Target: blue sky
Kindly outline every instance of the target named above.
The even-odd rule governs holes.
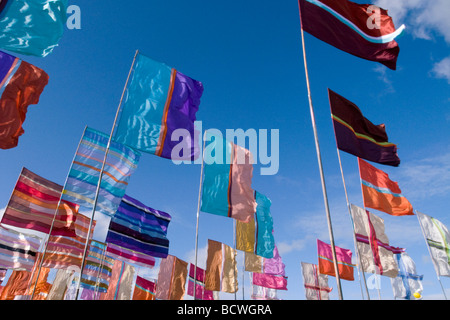
[[[308,103],[303,62],[297,1],[242,1],[170,0],[164,1],[134,0],[118,7],[105,0],[91,1],[69,1],[81,9],[81,30],[66,30],[57,48],[46,58],[20,57],[46,71],[51,77],[38,105],[30,106],[18,148],[1,151],[0,211],[6,206],[22,167],[63,185],[85,125],[109,134],[135,50],[167,64],[203,83],[205,88],[197,116],[204,128],[229,129],[278,129],[280,134],[279,172],[272,176],[260,175],[260,164],[254,166],[253,188],[271,198],[275,239],[286,267],[288,292],[278,292],[281,299],[305,299],[300,262],[317,263],[316,238],[329,243],[328,232]],[[339,166],[327,95],[327,87],[357,104],[372,123],[385,123],[390,140],[399,146],[400,168],[376,165],[396,181],[415,209],[432,216],[449,226],[450,184],[450,50],[449,1],[445,0],[407,0],[385,1],[379,0],[373,3],[388,9],[398,27],[403,23],[407,26],[404,35],[399,39],[400,53],[396,71],[346,54],[307,34],[305,39],[312,93],[336,245],[355,251]],[[144,154],[127,190],[127,194],[154,208],[170,213],[173,218],[169,227],[170,253],[186,261],[193,261],[200,165],[176,165],[166,159]],[[442,291],[432,264],[416,217],[394,217],[372,210],[385,220],[386,232],[392,245],[406,248],[424,279],[424,299],[443,299]],[[199,266],[205,266],[207,239],[213,239],[233,246],[233,221],[201,212],[199,228]],[[363,206],[356,157],[340,152],[350,202]],[[360,283],[342,280],[343,299],[361,299]],[[382,278],[381,299],[393,299],[390,279]],[[250,294],[248,274],[239,275],[239,284],[245,283],[244,299]],[[334,289],[329,298],[337,299],[336,280],[331,276],[328,282]],[[140,270],[141,274],[156,276],[157,267],[153,270]],[[444,287],[450,289],[450,279],[441,278]],[[238,253],[238,267],[241,272],[243,256]],[[378,291],[370,290],[371,298],[378,299]],[[234,299],[234,295],[221,294],[222,298]],[[242,299],[241,289],[237,296]]]

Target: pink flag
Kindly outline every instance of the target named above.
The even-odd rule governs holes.
[[[285,264],[283,263],[278,251],[277,247],[276,245],[274,249],[273,258],[271,259],[264,259],[264,272],[265,274],[276,275],[280,275],[285,276]]]
[[[195,265],[191,264],[190,265],[189,277],[188,288],[188,295],[193,296],[194,296],[194,277],[196,272],[196,288],[195,293],[196,299],[201,300],[214,300],[213,297],[213,291],[209,290],[205,290],[204,285],[205,287],[205,270],[198,267],[197,267],[195,271]]]
[[[287,290],[287,277],[279,275],[274,275],[258,273],[253,273],[253,285],[256,285],[268,288],[276,289],[281,290]]]

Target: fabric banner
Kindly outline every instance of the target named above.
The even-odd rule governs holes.
[[[332,120],[338,149],[363,159],[385,165],[395,166],[399,166],[400,160],[397,154],[397,145],[389,143],[384,124],[375,125],[363,116],[362,112],[355,104],[338,94],[328,89]]]
[[[244,259],[244,265],[245,263],[244,269],[245,271],[261,273],[263,272],[263,257],[261,257],[253,253],[249,252],[245,252]]]
[[[208,239],[207,264],[205,276],[205,290],[218,291],[234,293],[238,290],[237,270],[236,251],[227,245],[213,240]]]
[[[256,228],[255,223],[255,219],[252,217],[248,223],[237,220],[236,223],[236,249],[241,251],[248,252],[255,252],[255,242],[256,244],[255,235]]]
[[[277,296],[277,289],[267,288],[255,285],[252,285],[252,292],[251,299],[254,300],[279,300]]]
[[[75,236],[74,224],[79,206],[66,201],[60,201],[62,186],[44,178],[36,174],[25,168],[23,168],[14,189],[4,213],[1,222],[2,224],[25,229],[30,229],[48,234],[52,230],[52,235]]]
[[[363,59],[381,63],[391,69],[395,70],[398,56],[400,50],[395,38],[400,35],[405,27],[403,25],[396,31],[392,18],[388,15],[387,10],[368,4],[360,4],[345,0],[299,0],[302,28],[311,35],[343,51]]]
[[[255,190],[255,200],[257,204],[256,213],[257,234],[256,239],[256,254],[262,257],[269,259],[273,258],[274,251],[275,247],[275,242],[273,234],[273,220],[270,209],[271,207],[271,200],[266,196]]]
[[[273,253],[273,258],[269,259],[265,258],[263,260],[263,273],[273,275],[280,275],[285,276],[285,265],[282,261],[282,259],[280,255],[279,254],[277,246],[275,246]]]
[[[353,220],[356,239],[363,271],[366,272],[374,273],[392,278],[395,278],[398,274],[398,266],[394,254],[403,252],[404,249],[393,247],[389,245],[389,239],[385,233],[384,220],[377,216],[359,207],[352,204],[351,207],[351,212]]]
[[[4,7],[0,14],[0,29],[3,30],[0,40],[0,48],[10,51],[22,54],[44,57],[51,53],[57,45],[63,34],[66,23],[67,0],[42,0],[38,1],[28,0],[3,0],[0,6]],[[2,4],[6,2],[6,6]]]
[[[167,231],[171,216],[165,212],[153,209],[126,195],[125,194],[116,213],[111,219],[106,239],[108,246],[107,251],[113,257],[135,264],[146,267],[153,267],[155,264],[155,257],[162,258],[167,257],[169,249],[169,241],[167,237]]]
[[[423,288],[422,283],[423,275],[418,275],[416,271],[416,267],[414,262],[411,258],[406,252],[403,252],[395,255],[399,269],[399,275],[395,278],[391,278],[391,282],[393,290],[394,296],[396,299],[415,300],[420,299]],[[418,299],[413,295],[417,293],[420,295]]]
[[[352,264],[352,254],[351,250],[342,248],[335,246],[336,257],[340,279],[351,281],[354,281],[354,269],[355,265]],[[330,245],[319,240],[317,240],[318,254],[318,262],[319,270],[320,274],[324,274],[336,277],[334,266],[334,262],[331,245]]]
[[[62,193],[62,199],[75,203],[87,209],[92,210],[94,205],[97,187],[109,138],[109,136],[93,129],[86,127],[77,150]],[[112,140],[106,161],[95,210],[109,216],[113,216],[116,212],[125,193],[130,178],[136,169],[141,155],[130,148]]]
[[[161,259],[156,289],[156,294],[155,296],[157,300],[182,300],[184,296],[185,292],[185,285],[187,277],[187,267],[188,263],[172,255],[168,255],[167,258]]]
[[[49,77],[44,71],[16,57],[0,51],[0,149],[10,149],[16,147],[20,136],[24,133],[23,124],[25,120],[29,105],[37,104],[44,89],[48,83]],[[19,0],[7,2],[22,2]],[[4,14],[0,14],[0,26],[1,24],[1,16]],[[0,37],[1,42],[4,37]],[[6,31],[3,27],[1,30]]]
[[[213,300],[213,292],[209,290],[205,290],[205,270],[199,267],[195,267],[195,264],[190,264],[189,275],[188,289],[187,294],[190,296],[194,296],[194,279],[196,279],[195,284],[196,282],[195,291],[195,300]]]
[[[47,300],[64,300],[65,295],[68,288],[70,284],[69,282],[71,281],[74,271],[69,270],[65,269],[58,269],[56,273],[55,277],[53,281],[52,286],[49,293],[47,297]]]
[[[440,221],[432,217],[417,211],[416,213],[429,249],[436,273],[441,276],[450,277],[450,233],[447,227]]]
[[[225,140],[220,136],[215,135],[207,131],[206,140],[210,142],[205,146],[205,158],[203,187],[201,203],[201,211],[212,214],[233,218],[248,223],[254,216],[257,206],[252,188],[253,164],[253,158],[250,151]]]
[[[135,287],[132,300],[155,300],[156,283],[139,276],[136,277]]]
[[[414,215],[412,205],[402,194],[397,182],[391,181],[386,173],[376,168],[367,162],[359,158],[358,159],[359,167],[362,189],[364,205],[366,208],[370,208],[384,212],[394,216]]]
[[[135,280],[135,267],[131,265],[121,261],[115,259],[109,286],[107,291],[105,295],[103,296],[103,300],[131,300],[133,292]]]
[[[279,290],[287,290],[287,277],[280,275],[274,275],[259,273],[253,273],[253,278],[252,282],[254,286],[255,285]]]
[[[138,150],[172,160],[194,160],[200,155],[197,135],[200,133],[195,130],[194,124],[203,91],[203,84],[164,64],[153,60],[139,53],[133,68],[130,82],[127,88],[125,97],[115,135],[115,140]],[[181,147],[177,145],[185,143]]]
[[[301,262],[302,273],[305,290],[306,300],[329,300],[329,294],[332,290],[332,288],[328,287],[328,275],[320,274],[317,265],[309,263]]]

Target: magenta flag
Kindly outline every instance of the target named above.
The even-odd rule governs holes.
[[[285,276],[285,265],[282,261],[282,259],[278,251],[277,247],[276,245],[274,249],[273,258],[271,259],[264,259],[264,272],[265,274],[276,275],[280,275]]]
[[[275,289],[280,290],[287,290],[287,277],[280,275],[274,275],[258,273],[253,273],[253,285],[257,285],[263,287]]]

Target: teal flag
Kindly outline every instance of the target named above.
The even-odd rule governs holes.
[[[257,205],[256,211],[257,233],[257,238],[256,255],[269,259],[273,258],[274,254],[275,244],[273,233],[273,221],[270,209],[271,209],[271,200],[264,195],[255,190],[255,197]]]
[[[47,56],[57,46],[59,41],[62,36],[66,21],[67,0],[2,0],[0,6],[0,48],[9,51],[22,54],[43,57]]]

